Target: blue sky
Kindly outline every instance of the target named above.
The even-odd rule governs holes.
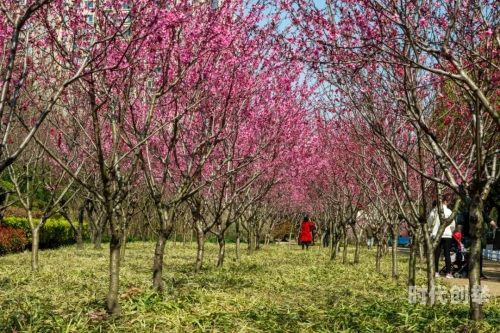
[[[325,6],[325,0],[314,0],[315,5],[319,8],[324,8]]]

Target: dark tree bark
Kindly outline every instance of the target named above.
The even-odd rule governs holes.
[[[397,255],[398,247],[398,236],[399,238],[398,229],[398,225],[393,223],[392,228],[393,243],[392,246],[392,277],[394,280],[398,280],[399,276],[398,271],[398,253]]]

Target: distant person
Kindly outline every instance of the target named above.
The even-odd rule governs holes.
[[[370,225],[367,225],[365,229],[366,236],[367,240],[367,244],[369,250],[373,249],[374,243],[374,238],[373,231]]]
[[[446,227],[438,245],[435,251],[435,276],[440,278],[439,269],[439,263],[441,252],[442,247],[444,251],[445,262],[446,266],[446,278],[453,278],[451,271],[452,267],[451,262],[451,251],[453,232],[455,229],[455,221],[452,221],[452,223]],[[434,225],[431,234],[431,239],[435,239],[437,237],[437,233],[440,226],[440,222],[439,213],[437,205],[436,205],[429,214],[428,221],[429,224],[434,223]],[[445,198],[443,198],[442,208],[445,218],[448,218],[452,214],[451,210],[447,208],[448,200]]]
[[[306,215],[303,220],[300,233],[299,235],[299,239],[301,243],[303,251],[305,247],[307,251],[309,246],[312,243],[313,239],[313,235],[314,223],[310,221],[308,217]]]
[[[330,230],[330,228],[328,227],[325,232],[324,236],[323,237],[323,247],[325,247],[325,248],[329,246]]]
[[[458,214],[457,219],[457,231],[460,231],[462,235],[465,247],[469,247],[471,245],[469,212],[470,211],[466,210]],[[498,228],[495,222],[484,210],[482,214],[483,218],[483,221],[486,226],[491,226],[496,229]],[[481,242],[482,247],[480,253],[480,265],[481,279],[486,279],[487,277],[482,273],[483,259],[482,249],[485,242]]]

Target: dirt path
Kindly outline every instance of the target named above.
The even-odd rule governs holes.
[[[483,259],[483,272],[487,279],[481,280],[481,286],[488,286],[489,294],[492,296],[500,297],[500,262]],[[465,286],[469,286],[469,280],[466,278],[460,278],[448,279],[441,276],[440,280],[444,281],[450,285]],[[409,255],[409,249],[404,248],[400,248],[398,252],[404,255]]]
[[[500,297],[500,262],[492,261],[484,259],[483,264],[483,274],[488,278],[480,281],[482,286],[487,286],[489,295],[493,296]],[[468,286],[470,281],[466,278],[458,278],[452,279],[440,278],[445,281],[451,285],[464,286]]]

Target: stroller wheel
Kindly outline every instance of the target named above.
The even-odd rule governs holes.
[[[461,274],[459,273],[454,273],[453,276],[455,278],[461,278]]]
[[[461,275],[462,278],[467,278],[468,277],[468,273],[466,272],[462,272]]]

